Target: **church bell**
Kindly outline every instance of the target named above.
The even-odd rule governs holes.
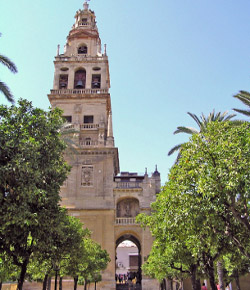
[[[82,80],[79,80],[76,85],[76,88],[84,88]]]

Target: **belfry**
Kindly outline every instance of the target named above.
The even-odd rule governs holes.
[[[111,100],[109,91],[110,83],[109,63],[105,45],[103,52],[94,13],[85,1],[82,10],[76,11],[75,22],[67,37],[64,53],[60,54],[60,48],[54,61],[55,68],[53,88],[48,96],[51,106],[61,108],[68,124],[65,128],[72,142],[70,152],[65,158],[72,167],[71,172],[67,180],[61,188],[62,205],[68,209],[69,214],[80,219],[83,224],[92,231],[92,238],[108,251],[111,261],[106,269],[102,274],[102,281],[97,284],[97,289],[116,289],[116,271],[122,264],[117,262],[117,248],[120,243],[128,240],[134,243],[138,249],[137,262],[137,289],[149,290],[158,289],[157,282],[141,274],[140,266],[145,262],[150,251],[152,243],[152,238],[148,229],[144,230],[136,223],[135,218],[138,213],[150,213],[150,204],[156,199],[156,195],[160,190],[160,174],[156,169],[152,175],[126,172],[120,172],[118,150],[115,146],[113,132]],[[130,271],[126,267],[125,272]]]

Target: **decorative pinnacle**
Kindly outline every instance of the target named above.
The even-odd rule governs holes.
[[[83,5],[84,9],[84,10],[88,10],[89,6],[90,5],[86,2],[91,0],[86,0]]]

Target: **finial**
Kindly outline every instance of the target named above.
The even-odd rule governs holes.
[[[157,167],[157,163],[155,166],[155,171],[158,171]]]
[[[57,50],[57,56],[59,56],[60,49],[60,45],[58,43]]]
[[[147,166],[145,169],[145,175],[147,175]]]
[[[106,50],[107,46],[108,45],[104,44],[104,54],[106,57]]]
[[[86,0],[83,5],[84,9],[84,10],[88,10],[89,4],[86,2],[91,0]]]

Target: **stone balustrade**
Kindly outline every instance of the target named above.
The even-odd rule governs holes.
[[[63,61],[67,62],[72,61],[92,61],[90,62],[97,61],[102,61],[107,60],[107,56],[106,55],[98,56],[90,56],[86,54],[82,54],[84,55],[74,55],[68,56],[60,55],[55,57],[55,60],[58,61]]]
[[[116,188],[140,188],[142,187],[140,182],[133,181],[129,181],[127,182],[116,182]]]
[[[79,145],[82,147],[94,146],[98,146],[99,142],[98,144],[98,141],[80,141]]]
[[[80,129],[82,130],[85,129],[83,130],[88,129],[98,129],[99,128],[99,124],[89,123],[83,123],[85,124],[80,124]]]
[[[107,89],[62,89],[58,90],[51,90],[51,94],[56,95],[62,95],[79,94],[102,94],[107,93],[110,91]]]
[[[76,131],[76,132],[80,130],[97,130],[99,128],[99,124],[92,123],[76,124],[69,124],[71,123],[64,125],[63,131]]]
[[[118,225],[134,225],[138,224],[136,223],[136,219],[134,216],[133,218],[129,217],[119,217],[118,219],[117,217],[115,223]]]
[[[79,125],[77,128],[76,124],[72,124],[68,123],[69,124],[65,124],[64,128],[63,126],[63,131],[70,131],[77,130],[78,129],[79,131]]]

